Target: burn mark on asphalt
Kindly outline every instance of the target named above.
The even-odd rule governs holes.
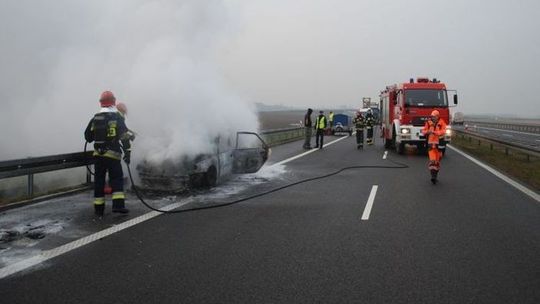
[[[52,221],[47,223],[35,226],[31,224],[28,224],[22,227],[15,228],[9,229],[0,229],[0,244],[10,243],[24,238],[35,240],[43,239],[50,233],[54,233],[64,228],[58,221]]]

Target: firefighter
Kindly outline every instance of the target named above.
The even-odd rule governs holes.
[[[372,145],[373,143],[373,129],[375,122],[375,120],[371,109],[369,109],[366,114],[365,123],[365,124],[367,131],[367,138],[366,140],[368,145]]]
[[[128,110],[126,104],[122,102],[118,102],[117,104],[116,102],[116,107],[119,114],[125,119],[127,116]]]
[[[316,144],[315,148],[323,149],[324,132],[327,126],[327,120],[325,116],[323,111],[320,111],[319,114],[316,119],[315,129],[316,131]]]
[[[118,102],[116,105],[118,112],[124,119],[124,123],[126,119],[127,121],[127,116],[128,110],[126,105],[122,102]],[[128,130],[127,132],[129,136],[129,140],[132,141],[135,139],[135,132],[129,129]]]
[[[444,120],[440,119],[440,115],[439,111],[435,110],[431,112],[431,118],[427,120],[421,133],[427,137],[428,153],[429,159],[428,168],[431,174],[431,182],[436,185],[437,181],[437,177],[440,167],[440,161],[442,157],[442,153],[439,148],[439,146],[441,143],[440,139],[445,135],[447,125]]]
[[[355,126],[356,131],[356,135],[357,149],[359,149],[363,148],[364,134],[365,121],[360,111],[356,111],[356,116],[353,120],[353,122]]]
[[[311,147],[312,127],[312,122],[311,115],[313,111],[311,108],[308,108],[307,112],[304,117],[305,137],[305,141],[303,147],[303,148],[307,150],[313,148]]]
[[[130,160],[130,145],[128,129],[126,126],[124,118],[115,107],[116,99],[113,93],[109,91],[106,91],[101,94],[100,99],[101,110],[91,119],[85,131],[84,135],[87,142],[94,142],[95,174],[94,205],[95,214],[100,217],[104,215],[105,204],[104,187],[107,171],[112,189],[112,200],[113,202],[112,211],[116,213],[128,213],[129,211],[125,206],[125,195],[123,191],[123,172],[121,162],[123,149],[124,155],[124,160],[129,166]]]

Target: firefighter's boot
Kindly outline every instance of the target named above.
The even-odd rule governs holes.
[[[103,204],[99,205],[94,205],[94,207],[95,215],[99,217],[102,217],[104,214],[105,205]]]
[[[94,207],[95,215],[99,217],[101,217],[104,215],[105,203],[105,198],[103,197],[96,197],[94,200]]]
[[[112,212],[115,213],[120,213],[124,214],[129,213],[129,208],[128,210],[125,206],[125,200],[123,199],[113,199],[113,203]]]

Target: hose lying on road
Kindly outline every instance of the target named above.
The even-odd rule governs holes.
[[[242,202],[273,193],[293,186],[312,181],[327,178],[338,174],[346,170],[375,168],[380,169],[401,169],[408,168],[408,165],[400,163],[387,159],[389,161],[397,165],[397,166],[368,165],[352,166],[342,168],[334,172],[319,176],[305,179],[282,186],[266,191],[250,196],[229,202],[222,203],[209,206],[196,207],[187,209],[165,211],[153,207],[144,201],[137,188],[134,182],[129,165],[127,165],[130,180],[134,191],[139,200],[148,208],[154,211],[170,214],[177,213],[215,208],[227,206]]]

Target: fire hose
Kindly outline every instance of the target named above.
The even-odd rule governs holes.
[[[132,173],[129,164],[126,164],[132,188],[133,191],[142,204],[148,208],[154,211],[169,214],[181,213],[200,210],[210,209],[228,206],[236,204],[267,195],[288,188],[301,184],[321,179],[324,179],[338,174],[348,170],[361,169],[402,169],[409,168],[409,166],[405,164],[396,162],[388,158],[386,160],[395,164],[395,166],[373,165],[361,165],[344,167],[333,172],[315,177],[303,179],[286,185],[281,186],[249,196],[228,202],[219,203],[207,206],[203,206],[177,210],[161,210],[152,206],[145,201],[140,192],[133,179]],[[87,164],[87,170],[92,174],[89,168]],[[86,147],[87,143],[85,143],[85,153],[86,151]]]

